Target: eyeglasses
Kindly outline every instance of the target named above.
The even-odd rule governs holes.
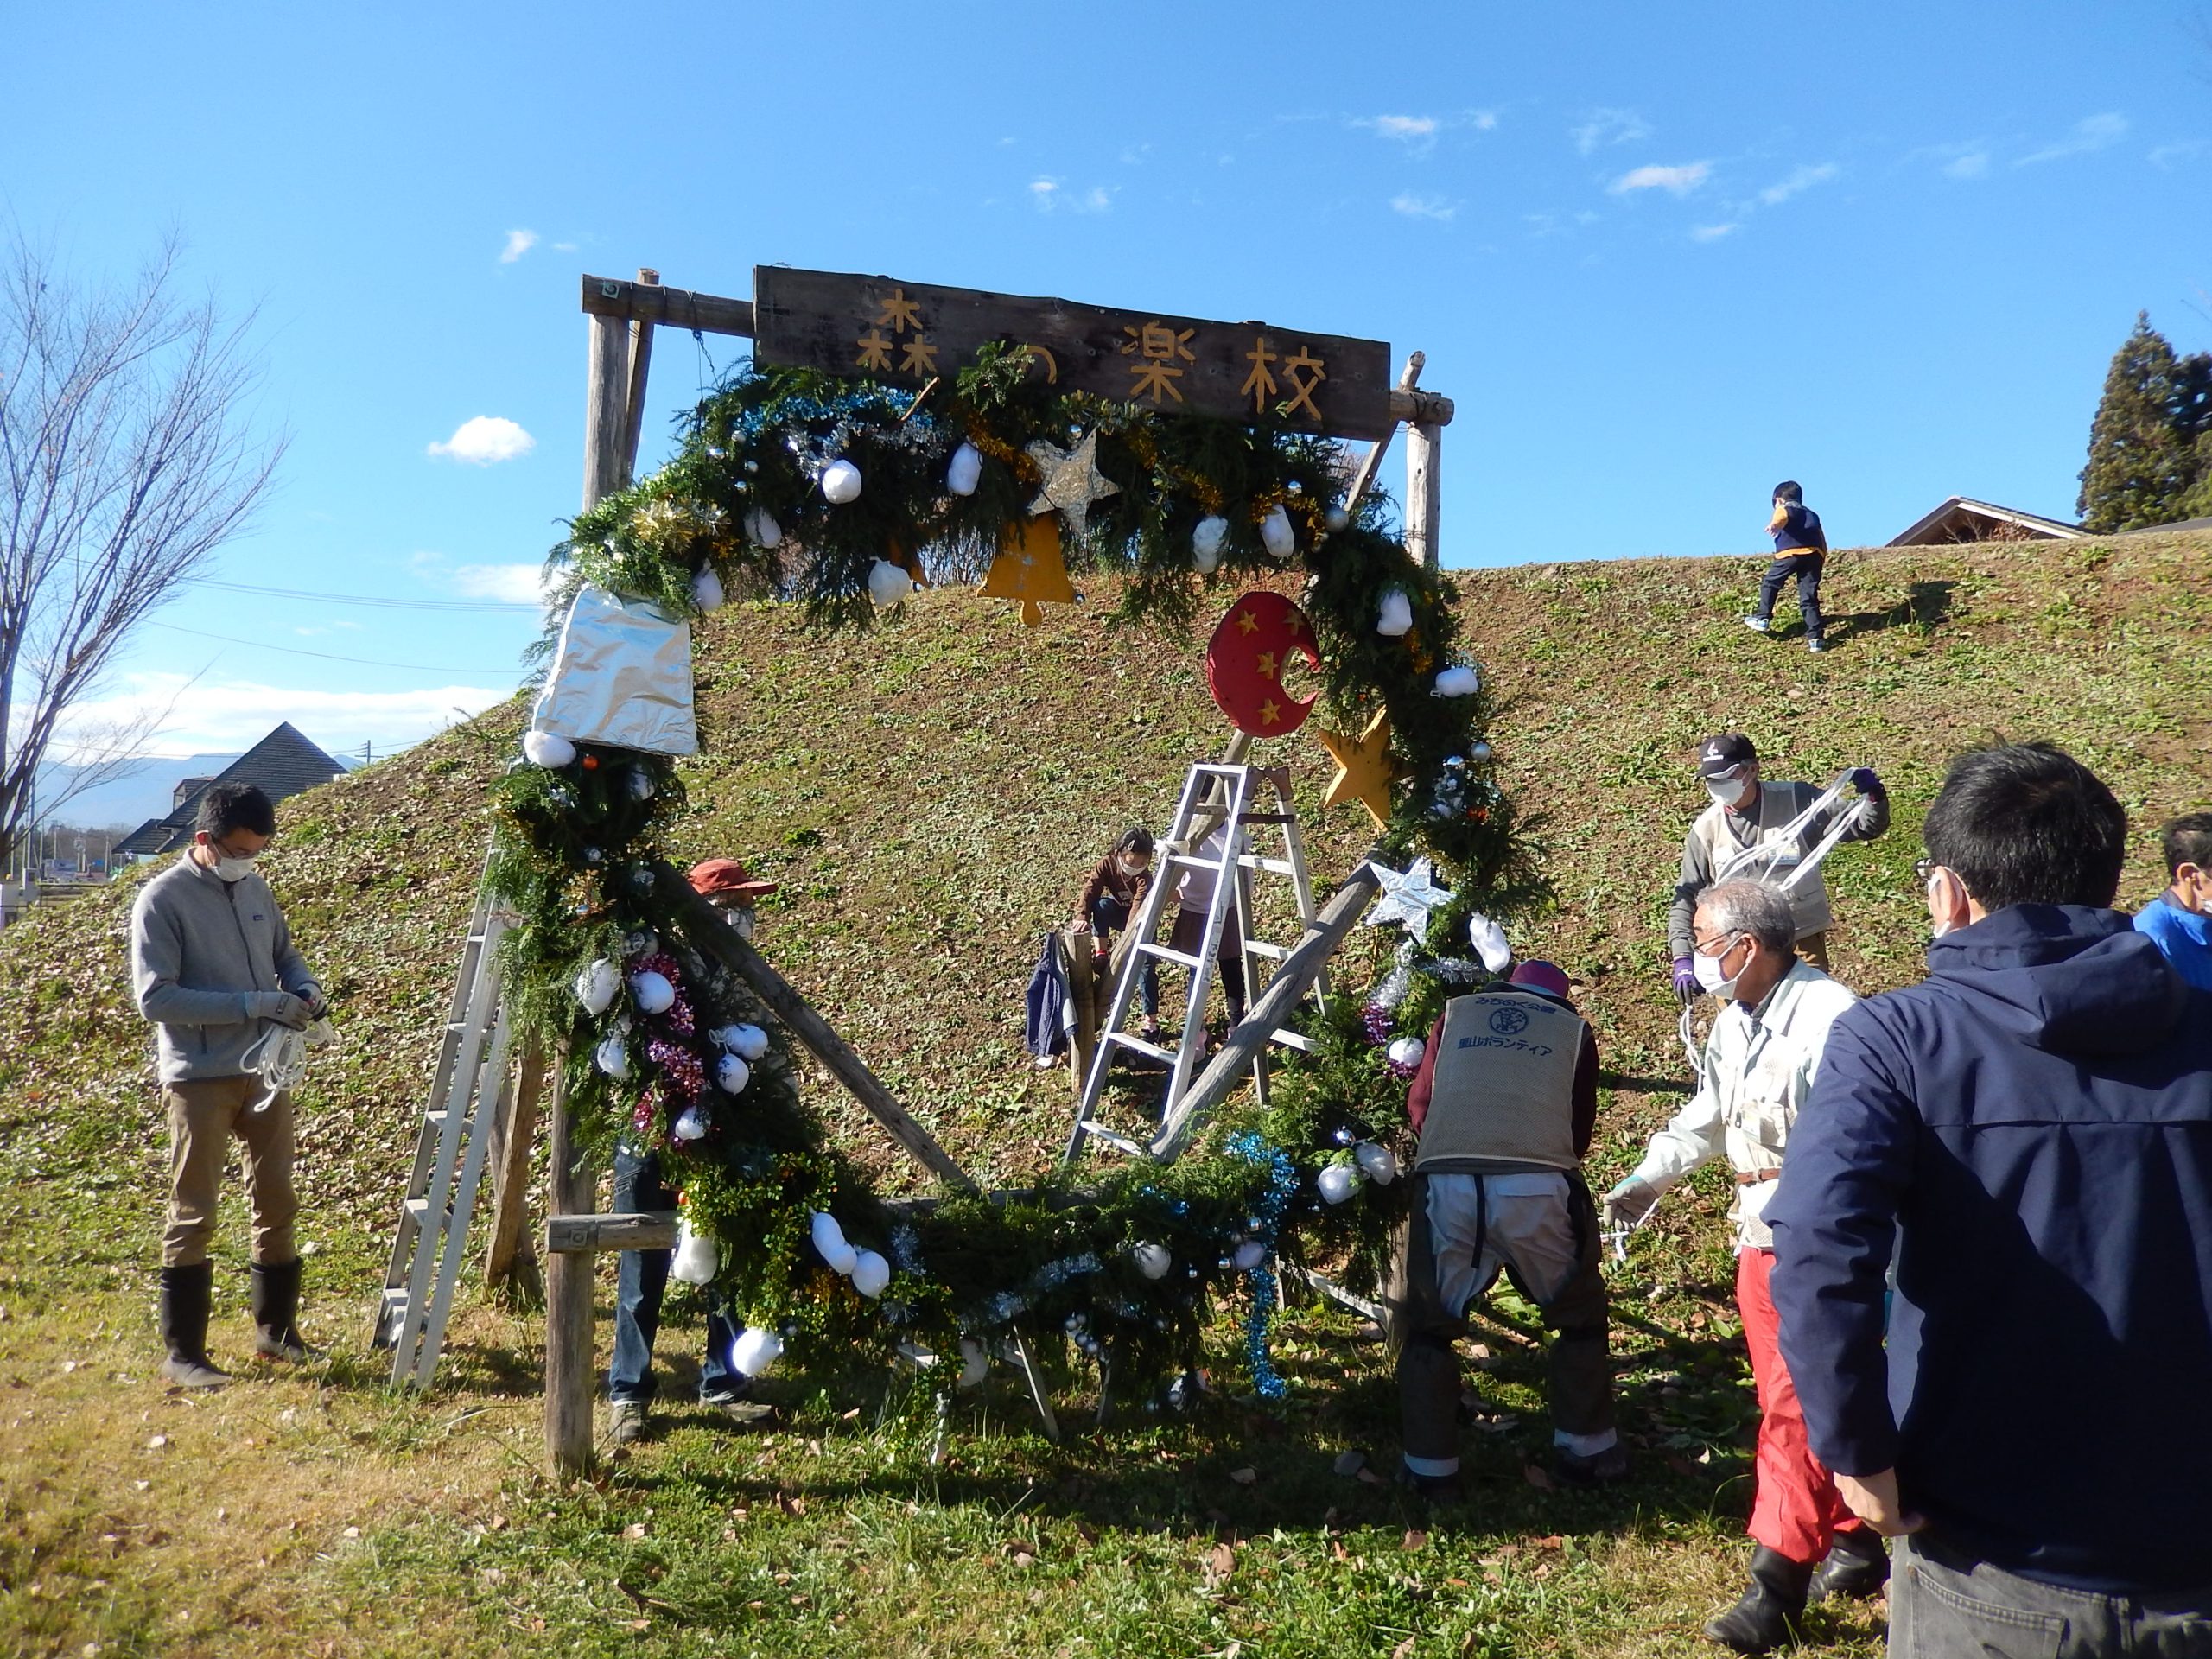
[[[1913,868],[1916,878],[1923,887],[1927,886],[1938,868],[1942,868],[1931,856],[1923,856],[1915,861]]]

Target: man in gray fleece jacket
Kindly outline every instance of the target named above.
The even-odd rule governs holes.
[[[132,971],[139,1009],[158,1031],[159,1074],[169,1122],[171,1183],[161,1279],[163,1378],[183,1388],[217,1388],[229,1379],[208,1360],[206,1344],[213,1281],[208,1251],[215,1225],[218,1188],[231,1135],[243,1142],[245,1190],[252,1223],[251,1302],[259,1353],[297,1363],[310,1357],[296,1328],[302,1268],[294,1241],[294,1125],[289,1094],[269,1096],[248,1050],[274,1027],[304,1029],[325,1004],[267,884],[251,866],[276,830],[272,804],[257,786],[226,784],[209,790],[198,808],[194,842],[181,859],[145,884],[132,907]]]

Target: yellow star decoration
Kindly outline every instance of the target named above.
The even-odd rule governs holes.
[[[1006,527],[1000,549],[979,591],[983,595],[1019,601],[1023,625],[1034,627],[1044,619],[1039,602],[1071,602],[1075,595],[1063,561],[1058,526],[1051,517],[1041,517]]]
[[[1243,610],[1239,613],[1236,620],[1240,631],[1248,635],[1256,632],[1260,625],[1257,617],[1249,610]]]
[[[1271,726],[1279,723],[1281,712],[1281,706],[1273,697],[1263,700],[1259,711],[1263,723]]]
[[[1395,769],[1387,756],[1389,734],[1387,713],[1377,713],[1359,737],[1314,728],[1315,734],[1337,762],[1338,769],[1324,796],[1324,807],[1357,799],[1370,813],[1379,828],[1388,826],[1392,804],[1391,791]]]
[[[1040,470],[1042,488],[1027,510],[1033,516],[1058,509],[1078,537],[1087,533],[1087,512],[1093,503],[1119,493],[1119,486],[1105,478],[1096,467],[1096,455],[1098,434],[1093,429],[1071,450],[1063,450],[1046,439],[1035,440],[1025,446],[1026,452]]]
[[[1257,673],[1264,678],[1272,680],[1279,678],[1279,665],[1276,653],[1263,652],[1257,655],[1255,664]]]

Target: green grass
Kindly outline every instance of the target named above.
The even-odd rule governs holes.
[[[1687,1654],[1741,1573],[1751,1398],[1728,1292],[1725,1178],[1708,1171],[1666,1206],[1613,1281],[1632,1482],[1603,1497],[1540,1491],[1523,1472],[1544,1451],[1541,1351],[1510,1299],[1478,1334],[1492,1356],[1473,1382],[1498,1414],[1468,1433],[1474,1500],[1450,1514],[1331,1470],[1346,1447],[1393,1465],[1396,1414],[1385,1358],[1335,1312],[1294,1309],[1279,1344],[1294,1398],[1280,1414],[1238,1402],[1235,1330],[1215,1333],[1219,1395],[1190,1420],[1090,1427],[1091,1378],[1063,1379],[1068,1444],[1048,1446],[1011,1377],[953,1402],[938,1462],[931,1395],[910,1379],[824,1373],[782,1379],[772,1429],[736,1434],[672,1408],[660,1438],[567,1489],[541,1474],[540,1325],[466,1289],[439,1386],[427,1400],[390,1395],[362,1341],[485,836],[483,791],[512,745],[517,705],[289,805],[270,874],[340,1007],[344,1047],[318,1065],[300,1098],[309,1328],[334,1358],[311,1375],[251,1372],[220,1395],[189,1402],[158,1389],[151,1304],[164,1155],[147,1033],[126,999],[126,887],[53,910],[0,938],[0,1139],[15,1168],[0,1212],[0,1643],[28,1653],[568,1653]],[[1891,836],[1835,856],[1838,973],[1866,991],[1914,978],[1926,928],[1909,874],[1919,818],[1950,753],[1993,733],[2056,737],[2097,765],[2143,827],[2123,899],[2158,890],[2151,826],[2204,801],[2209,537],[2140,536],[2100,543],[1847,553],[1831,563],[1838,649],[1821,658],[1737,625],[1757,568],[1745,561],[1641,562],[1474,572],[1459,579],[1470,635],[1506,704],[1493,737],[1504,783],[1531,813],[1552,896],[1510,931],[1572,971],[1609,1067],[1592,1183],[1610,1180],[1681,1096],[1662,926],[1680,835],[1700,800],[1684,758],[1705,730],[1749,728],[1781,777],[1876,765],[1896,795]],[[1020,1055],[1020,995],[1043,931],[1126,821],[1163,821],[1186,765],[1224,741],[1185,645],[1123,638],[1075,607],[1025,633],[995,604],[947,593],[868,638],[813,639],[774,610],[737,607],[700,632],[706,752],[692,765],[682,855],[737,853],[785,884],[762,912],[761,943],[960,1159],[1009,1185],[1058,1155],[1071,1111],[1065,1073],[1034,1073]],[[893,1186],[912,1172],[826,1081],[809,1098]],[[218,1352],[248,1346],[234,1198],[219,1261]],[[1363,820],[1343,810],[1307,822],[1316,869],[1339,872],[1363,843]],[[1311,810],[1328,767],[1304,737],[1268,746]],[[1874,1651],[1879,1614],[1859,1611],[1821,1628],[1851,1650]],[[679,1371],[698,1325],[679,1300],[661,1350]],[[1379,944],[1363,932],[1338,976],[1363,986]]]

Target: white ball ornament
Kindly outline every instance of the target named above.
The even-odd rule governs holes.
[[[1332,505],[1326,510],[1324,521],[1326,528],[1332,532],[1341,531],[1349,526],[1351,520],[1351,512],[1343,505]]]
[[[1250,1271],[1259,1267],[1267,1258],[1268,1253],[1267,1245],[1259,1239],[1248,1239],[1240,1244],[1233,1257],[1233,1266],[1239,1271]]]
[[[846,1240],[836,1220],[826,1212],[812,1212],[810,1222],[811,1241],[817,1251],[833,1270],[841,1274],[850,1275],[857,1262],[857,1252]]]
[[[1376,1142],[1361,1142],[1355,1149],[1355,1155],[1361,1170],[1376,1184],[1387,1185],[1397,1177],[1399,1167],[1395,1154],[1389,1147]]]
[[[819,486],[824,498],[833,505],[846,505],[857,499],[861,493],[862,480],[860,469],[850,461],[841,459],[831,462],[823,470],[819,479]]]
[[[524,757],[533,765],[548,769],[558,769],[570,765],[576,758],[576,749],[570,740],[550,733],[533,730],[525,734],[523,739]]]
[[[872,601],[880,607],[887,608],[898,603],[911,593],[912,586],[911,574],[906,569],[886,560],[877,559],[871,566],[868,579],[868,585]]]
[[[1468,757],[1474,764],[1484,764],[1491,759],[1493,752],[1492,746],[1486,741],[1478,741],[1468,748]]]
[[[611,1078],[620,1080],[628,1077],[630,1071],[630,1062],[626,1043],[619,1034],[604,1039],[594,1051],[594,1065],[601,1072]]]
[[[1410,1035],[1397,1039],[1389,1044],[1386,1052],[1390,1063],[1402,1066],[1417,1066],[1424,1058],[1426,1046],[1423,1039]]]
[[[1228,521],[1222,517],[1211,515],[1201,518],[1193,530],[1192,539],[1192,564],[1200,574],[1211,574],[1219,566],[1230,527]]]
[[[734,1095],[742,1093],[750,1081],[750,1068],[747,1061],[737,1053],[725,1053],[716,1065],[716,1083],[724,1091]]]
[[[963,497],[971,496],[979,486],[983,456],[972,444],[963,442],[954,451],[948,464],[946,482],[948,490],[954,495]]]
[[[1173,1268],[1173,1255],[1165,1246],[1151,1242],[1141,1242],[1133,1247],[1130,1253],[1133,1262],[1146,1280],[1156,1281],[1164,1278]]]
[[[749,1061],[758,1060],[766,1053],[769,1046],[768,1034],[762,1027],[748,1023],[735,1023],[717,1028],[709,1033],[709,1039],[721,1047]]]
[[[750,542],[765,550],[773,550],[779,546],[782,538],[782,531],[775,518],[764,507],[755,506],[747,513],[744,522],[745,531]]]
[[[632,976],[628,981],[632,1002],[640,1013],[646,1015],[655,1015],[665,1011],[673,1004],[676,989],[668,978],[659,972],[649,969]]]
[[[703,1139],[708,1132],[707,1122],[696,1106],[689,1107],[677,1117],[671,1130],[672,1139],[682,1144]]]
[[[1409,599],[1402,588],[1394,587],[1384,591],[1379,603],[1376,632],[1385,637],[1402,637],[1412,629],[1413,615]]]
[[[732,1368],[746,1376],[755,1377],[764,1375],[772,1369],[782,1354],[784,1346],[781,1338],[772,1332],[755,1327],[748,1327],[740,1332],[732,1344],[730,1360]]]
[[[892,1274],[891,1266],[886,1258],[874,1251],[863,1249],[857,1252],[851,1278],[854,1288],[861,1296],[872,1300],[880,1296],[889,1284]]]
[[[701,1287],[712,1282],[719,1266],[719,1249],[714,1240],[694,1233],[688,1220],[679,1222],[679,1235],[670,1271],[678,1281]]]
[[[693,576],[690,585],[690,593],[695,608],[702,613],[713,613],[726,602],[727,594],[718,574],[710,568],[702,569]]]
[[[1330,1205],[1340,1205],[1347,1201],[1357,1189],[1357,1177],[1352,1166],[1338,1163],[1330,1165],[1320,1171],[1317,1178],[1317,1185],[1322,1198]]]
[[[956,1388],[964,1391],[980,1386],[988,1377],[990,1358],[982,1344],[970,1338],[961,1338],[958,1344],[963,1361],[962,1370],[956,1380]]]
[[[1280,559],[1288,557],[1295,550],[1295,534],[1290,518],[1283,506],[1279,504],[1270,509],[1260,524],[1260,532],[1263,546],[1271,556]]]
[[[604,1013],[613,1005],[621,988],[621,976],[618,966],[612,960],[602,958],[594,961],[579,972],[572,987],[578,1001],[587,1013],[594,1016]]]
[[[1468,665],[1456,665],[1441,671],[1436,677],[1433,694],[1441,697],[1453,698],[1474,695],[1480,689],[1480,677],[1478,669]]]

